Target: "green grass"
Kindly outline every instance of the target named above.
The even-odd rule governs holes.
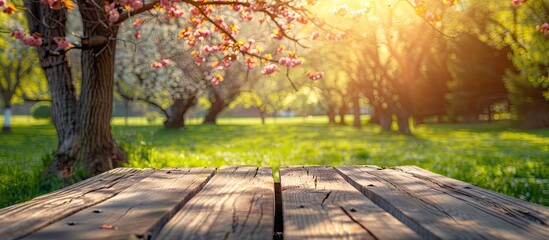
[[[280,166],[297,165],[343,165],[372,164],[380,166],[414,165],[508,195],[549,206],[549,129],[522,131],[510,128],[507,123],[466,125],[447,124],[439,125],[422,125],[414,129],[415,136],[402,136],[391,133],[381,133],[377,126],[367,126],[361,129],[344,126],[332,126],[325,124],[325,118],[312,118],[270,119],[267,125],[261,126],[258,119],[221,119],[221,125],[190,125],[186,130],[167,130],[158,125],[149,125],[141,119],[130,119],[130,126],[125,127],[123,119],[115,119],[113,131],[123,147],[129,151],[130,165],[134,167],[201,166],[246,165],[270,166],[275,168],[275,178],[279,178],[277,170]],[[38,190],[26,196],[16,190],[39,177],[14,177],[14,175],[27,176],[42,165],[41,156],[54,149],[56,144],[55,130],[44,123],[15,119],[13,133],[0,136],[0,160],[1,166],[0,207],[26,199],[33,194],[40,194]],[[13,199],[9,194],[17,194],[21,197],[8,201],[3,199]],[[191,120],[192,124],[200,120]]]

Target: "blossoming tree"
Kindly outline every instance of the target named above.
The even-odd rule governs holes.
[[[219,60],[219,67],[230,67],[232,62],[241,60],[254,67],[260,67],[261,59],[267,60],[266,74],[276,71],[279,67],[294,67],[299,65],[299,58],[294,52],[288,55],[284,52],[267,53],[256,47],[252,39],[241,39],[239,35],[239,22],[251,22],[268,26],[274,40],[288,39],[297,42],[288,32],[296,24],[305,24],[311,20],[306,8],[316,2],[312,0],[276,0],[272,1],[258,0],[212,0],[154,0],[150,1],[132,0],[89,1],[53,0],[25,0],[23,8],[28,20],[28,30],[13,30],[13,36],[24,44],[37,47],[40,63],[46,74],[52,97],[52,116],[59,140],[58,149],[48,171],[66,179],[72,176],[77,168],[84,168],[89,176],[109,170],[125,159],[123,152],[116,146],[112,136],[110,123],[113,109],[114,59],[120,24],[126,21],[132,21],[136,27],[146,23],[137,16],[151,15],[156,18],[183,19],[186,25],[173,40],[197,49],[195,58],[199,59],[208,55],[216,56]],[[82,76],[81,91],[77,93],[66,54],[70,49],[77,49],[81,51]],[[82,31],[67,28],[67,11],[78,11],[82,27]],[[12,14],[18,7],[2,0],[0,8],[6,13]],[[160,59],[151,59],[154,67],[160,68],[166,66],[167,62]],[[231,10],[239,19],[226,19],[223,14]],[[215,84],[222,80],[214,76],[211,82]]]

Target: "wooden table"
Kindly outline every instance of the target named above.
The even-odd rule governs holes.
[[[289,167],[280,169],[281,183],[274,183],[271,168],[245,167],[195,168],[146,169],[118,168],[68,187],[23,203],[0,209],[0,239],[178,239],[423,239],[549,239],[549,208],[520,200],[483,189],[412,166],[405,166],[387,169],[371,166],[351,166],[333,167],[319,166]]]

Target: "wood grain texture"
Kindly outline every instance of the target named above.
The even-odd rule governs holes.
[[[357,166],[355,167],[337,167],[336,169],[352,184],[378,205],[398,218],[425,238],[434,239],[549,239],[549,228],[533,221],[527,221],[511,217],[503,211],[495,211],[490,207],[480,204],[477,196],[443,187],[435,182],[425,180],[400,170],[379,168],[374,166]],[[503,210],[505,205],[499,205]]]
[[[106,200],[138,182],[152,173],[153,169],[141,169],[118,168],[107,172],[59,190],[33,199],[29,201],[11,206],[0,210],[0,239],[15,239],[27,235],[52,223],[60,220],[78,211]]]
[[[168,222],[158,235],[158,239],[272,239],[274,227],[274,186],[271,168],[246,167],[223,167],[200,192],[190,201]]]
[[[416,233],[385,211],[377,206],[344,180],[332,167],[301,167],[281,168],[281,181],[283,208],[284,239],[409,239],[420,239]]]
[[[111,199],[81,211],[32,234],[25,239],[114,239],[147,238],[154,235],[167,220],[200,190],[215,172],[215,168],[185,168],[181,169],[168,169],[158,170],[140,182],[126,189]]]

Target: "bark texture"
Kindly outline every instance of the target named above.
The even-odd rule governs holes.
[[[114,144],[110,123],[112,113],[114,66],[115,39],[117,32],[117,26],[109,26],[97,23],[105,22],[105,17],[97,13],[97,7],[104,4],[98,1],[97,3],[89,2],[78,2],[84,29],[81,58],[82,70],[82,83],[81,92],[78,98],[68,62],[64,51],[57,50],[55,44],[45,44],[38,49],[40,63],[45,72],[52,100],[52,119],[58,135],[58,149],[48,171],[66,180],[73,176],[77,168],[84,168],[89,177],[109,170],[125,159],[123,152]],[[25,4],[28,9],[28,23],[31,32],[41,32],[45,41],[51,41],[55,37],[65,37],[67,19],[66,8],[54,11],[49,9],[48,5],[35,1],[25,0]],[[94,42],[93,39],[110,39],[110,40]],[[93,42],[92,46],[86,42]]]
[[[187,99],[176,99],[172,105],[166,110],[167,114],[168,112],[167,119],[164,124],[164,127],[167,128],[177,129],[185,127],[185,115],[187,111],[193,107],[196,103],[196,96],[193,96]]]

